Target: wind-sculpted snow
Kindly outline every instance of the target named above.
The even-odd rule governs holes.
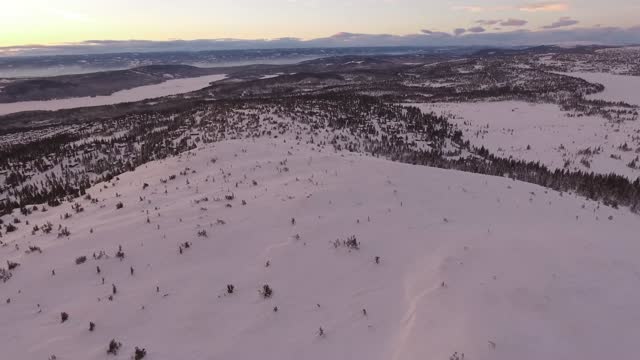
[[[86,190],[86,196],[57,207],[41,206],[26,216],[16,212],[2,218],[6,225],[19,218],[15,231],[3,234],[0,260],[20,264],[0,287],[0,346],[4,357],[12,359],[131,359],[135,347],[146,348],[148,359],[453,359],[454,354],[465,359],[496,360],[559,358],[590,360],[626,357],[634,353],[640,335],[636,308],[640,299],[637,233],[640,225],[635,214],[606,207],[581,197],[507,179],[397,163],[353,153],[325,151],[315,144],[299,143],[293,136],[205,143],[178,156],[151,162]],[[122,344],[116,356],[106,355],[111,339]],[[273,292],[264,297],[264,284]]]

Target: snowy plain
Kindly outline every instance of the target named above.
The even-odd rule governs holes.
[[[0,348],[7,359],[101,359],[130,359],[135,346],[147,348],[149,359],[396,359],[450,359],[454,353],[475,360],[603,359],[626,358],[636,352],[640,318],[640,266],[638,262],[640,221],[626,209],[615,210],[576,196],[502,178],[402,164],[346,152],[333,153],[289,138],[269,139],[222,141],[167,160],[149,163],[106,184],[97,184],[87,192],[97,201],[77,200],[85,210],[76,214],[69,203],[24,217],[17,212],[2,219],[21,218],[18,230],[3,237],[0,260],[20,263],[12,278],[0,286]],[[31,232],[31,226],[48,222],[70,229],[70,237]],[[118,356],[108,356],[105,349],[112,338],[124,344]],[[334,240],[357,236],[359,250],[333,244]],[[265,283],[273,288],[273,297],[264,299],[258,292]],[[42,253],[24,253],[29,245],[41,247]],[[121,245],[126,255],[122,261],[113,256]],[[104,250],[109,257],[96,260],[91,256]],[[76,265],[75,258],[87,255],[87,263]],[[60,312],[68,312],[69,319],[61,324]],[[226,294],[227,283],[235,286],[234,294]],[[90,321],[97,325],[93,333],[88,330]],[[190,242],[180,255],[179,245]],[[111,302],[112,284],[118,288]]]
[[[11,103],[0,103],[0,115],[5,115],[18,112],[29,111],[47,110],[51,111],[55,110],[108,105],[145,100],[186,93],[198,90],[207,87],[210,83],[224,79],[227,75],[210,75],[199,77],[168,80],[159,84],[142,86],[126,90],[119,91],[107,96],[84,97],[80,98],[59,99],[42,101],[30,101]]]
[[[640,152],[640,123],[636,121],[612,122],[596,115],[590,116],[571,116],[555,104],[538,104],[519,101],[503,101],[495,102],[419,104],[422,110],[451,116],[451,121],[458,126],[473,145],[478,147],[483,146],[497,155],[529,161],[539,161],[550,168],[601,173],[615,173],[634,180],[640,176],[640,167],[632,165]],[[605,86],[605,90],[600,93],[589,95],[588,98],[616,102],[621,101],[640,107],[640,77],[614,74],[581,72],[562,74],[585,79],[593,83],[599,83]]]
[[[424,111],[430,111],[451,116],[450,120],[462,130],[465,138],[478,147],[483,146],[497,155],[535,162],[539,161],[549,167],[556,169],[568,169],[607,174],[613,172],[627,177],[633,180],[640,176],[640,170],[627,166],[638,154],[636,150],[640,148],[640,142],[637,135],[640,130],[639,121],[629,121],[618,123],[612,123],[598,116],[570,117],[555,104],[536,104],[519,101],[456,103],[423,104],[418,106]],[[583,163],[583,159],[589,163],[588,167]]]

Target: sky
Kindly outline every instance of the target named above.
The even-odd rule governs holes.
[[[462,42],[458,37],[480,40],[487,38],[501,39],[495,35],[512,33],[547,32],[563,33],[609,29],[640,32],[640,1],[628,0],[562,0],[558,1],[516,0],[181,0],[19,0],[0,0],[0,48],[17,52],[31,46],[94,44],[86,41],[105,40],[129,41],[136,40],[167,41],[205,39],[278,40],[295,38],[302,46],[308,41],[341,37],[344,42],[344,34],[357,34],[363,39],[382,41],[379,35],[387,35],[381,46],[401,38],[405,44],[409,38],[416,42],[452,35],[451,43]],[[423,35],[418,39],[412,39],[416,35]]]

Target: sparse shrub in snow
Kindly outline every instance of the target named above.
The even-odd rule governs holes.
[[[8,224],[4,227],[6,228],[6,232],[9,233],[13,232],[17,230],[17,227],[12,224]]]
[[[179,250],[182,255],[183,248],[184,249],[190,249],[191,247],[191,243],[187,241],[188,242],[183,243],[179,245]]]
[[[235,286],[231,284],[228,284],[227,287],[227,293],[229,294],[233,294],[235,289]]]
[[[121,202],[118,202],[116,205],[116,209],[122,209],[124,206],[125,205]]]
[[[203,230],[198,231],[198,236],[201,237],[207,237],[207,233],[206,230],[203,229]]]
[[[58,237],[67,237],[71,235],[71,234],[67,227],[63,227],[65,228],[60,229],[58,233]]]
[[[464,353],[457,354],[459,353],[455,352],[450,356],[449,360],[464,360],[465,358],[465,357]]]
[[[135,360],[139,360],[143,359],[146,355],[147,353],[146,349],[143,348],[141,349],[137,347],[135,349],[134,358]]]
[[[375,258],[375,263],[378,264],[380,263],[380,258],[381,257],[377,256]]]
[[[95,323],[91,322],[89,324],[89,331],[92,332],[94,331],[95,327]]]
[[[262,289],[260,292],[263,297],[263,298],[268,299],[266,298],[271,298],[273,294],[273,290],[272,289],[269,285],[265,284],[266,285],[263,285]]]
[[[19,266],[20,266],[20,264],[15,262],[9,261],[7,261],[8,268],[9,272],[11,270],[13,270]]]
[[[82,264],[86,262],[87,258],[86,256],[81,256],[77,258],[76,257],[75,263],[78,265]]]
[[[77,213],[83,212],[84,210],[84,209],[79,203],[75,203],[72,205],[72,209]]]
[[[116,252],[116,257],[120,259],[121,261],[125,258],[125,254],[122,249],[122,247],[120,244],[119,247],[117,254]]]
[[[61,315],[61,323],[63,323],[67,321],[69,317],[68,313],[64,312],[62,312]]]
[[[8,281],[12,276],[12,273],[6,269],[2,268],[0,268],[0,281],[4,282],[3,283]]]
[[[331,243],[336,248],[343,246],[349,248],[347,249],[359,250],[360,248],[360,244],[354,234],[353,235],[345,240],[343,240],[337,239]]]
[[[118,343],[115,339],[112,339],[109,344],[108,347],[107,354],[116,355],[117,355],[122,345],[119,341]]]
[[[46,234],[48,234],[52,231],[53,227],[53,224],[49,222],[46,223],[46,224],[41,227],[42,232]]]
[[[36,246],[29,246],[29,251],[26,253],[30,253],[37,252],[42,253],[42,251],[40,247]]]
[[[345,242],[345,246],[351,249],[359,250],[359,243],[354,234],[354,236],[349,237]]]

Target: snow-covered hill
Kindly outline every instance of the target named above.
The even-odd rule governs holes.
[[[3,218],[6,225],[18,217],[17,230],[3,235],[0,261],[20,263],[6,282],[0,284],[0,354],[7,359],[131,359],[136,346],[147,349],[146,359],[437,359],[508,360],[628,358],[634,354],[640,333],[640,266],[639,218],[625,209],[616,210],[576,196],[506,179],[402,164],[350,153],[331,153],[289,138],[224,141],[166,160],[149,163],[106,184],[98,184],[89,190],[90,197],[77,201],[78,214],[69,203],[24,217],[17,212]],[[117,356],[106,354],[111,339],[123,343]],[[51,222],[51,233],[31,229]],[[266,284],[274,291],[268,299],[260,292]],[[124,258],[115,257],[121,245]],[[62,323],[61,312],[69,314]]]

